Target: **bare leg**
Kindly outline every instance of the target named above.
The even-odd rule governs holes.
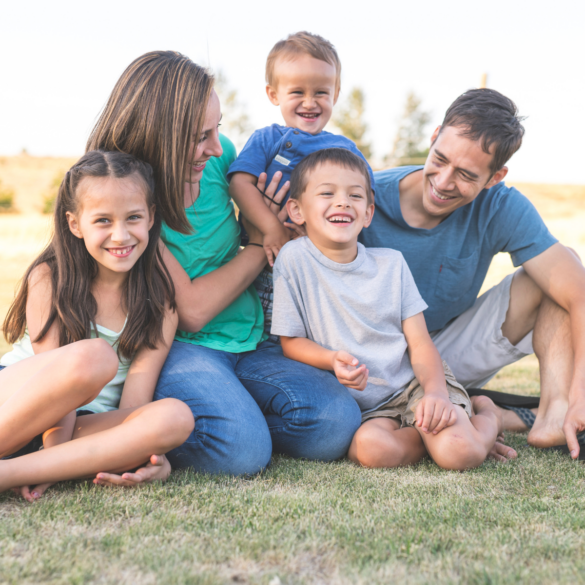
[[[562,428],[568,407],[568,395],[573,373],[573,355],[569,317],[566,311],[545,296],[540,308],[533,335],[533,345],[540,364],[541,399],[535,423],[528,436],[528,443],[536,447],[546,447],[565,444],[566,440]]]
[[[349,459],[365,467],[374,468],[384,467],[391,468],[410,465],[416,463],[427,454],[426,450],[418,432],[411,427],[401,428],[396,420],[388,418],[377,418],[366,421],[358,430],[352,441],[348,454]]]
[[[99,339],[82,341],[31,357],[8,367],[0,372],[0,458],[16,451],[29,442],[32,438],[48,429],[68,413],[92,401],[106,384],[116,375],[118,358],[106,341]]]
[[[484,396],[480,396],[473,399],[474,410],[476,414],[470,419],[460,406],[456,406],[457,414],[457,420],[454,425],[442,430],[436,435],[425,433],[418,429],[429,453],[437,465],[445,469],[456,470],[463,470],[477,467],[483,463],[492,449],[501,430],[501,418],[499,413],[500,409],[496,407],[490,399]]]
[[[190,409],[180,401],[169,398],[137,408],[98,414],[86,417],[92,419],[84,428],[83,417],[79,417],[80,423],[74,434],[74,440],[28,455],[0,462],[0,492],[15,487],[91,477],[101,472],[119,473],[147,462],[152,454],[163,454],[183,443],[194,428],[194,421]]]

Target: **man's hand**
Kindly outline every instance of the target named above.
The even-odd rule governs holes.
[[[572,458],[575,459],[579,458],[580,448],[576,435],[580,432],[585,430],[585,397],[571,403],[566,414],[563,426],[563,431],[565,435],[568,447]]]
[[[280,224],[277,224],[279,227],[272,232],[264,235],[263,244],[269,265],[273,267],[277,256],[281,249],[290,239],[290,232]]]
[[[345,351],[338,351],[333,354],[332,364],[333,370],[339,382],[345,386],[353,389],[362,391],[366,388],[369,372],[364,363],[358,368],[359,360]]]
[[[453,425],[456,421],[456,411],[454,406],[450,401],[447,393],[433,393],[425,394],[416,406],[415,415],[415,423],[423,432],[437,434],[446,427]]]
[[[121,475],[106,473],[98,473],[93,483],[97,485],[112,486],[135,487],[143,484],[166,480],[169,476],[171,472],[171,466],[165,455],[152,455],[148,464],[132,473],[128,472]]]

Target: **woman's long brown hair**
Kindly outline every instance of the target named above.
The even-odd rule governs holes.
[[[208,102],[213,86],[213,78],[210,73],[183,55],[173,51],[153,51],[143,55],[131,63],[117,82],[106,105],[89,137],[86,150],[101,150],[126,152],[150,164],[154,170],[157,209],[170,229],[185,234],[193,233],[185,212],[184,203],[185,178],[192,161],[188,160],[191,141],[198,141],[202,131]]]
[[[154,203],[154,182],[152,168],[132,155],[116,152],[94,151],[85,154],[67,173],[59,189],[55,207],[53,236],[48,246],[27,270],[15,299],[4,321],[3,329],[6,340],[12,344],[23,336],[26,328],[26,307],[31,271],[44,263],[51,269],[52,305],[48,318],[39,334],[33,341],[38,342],[45,336],[56,320],[58,324],[60,346],[90,338],[97,311],[97,304],[92,292],[92,284],[98,272],[97,262],[88,252],[83,240],[73,235],[69,228],[66,213],[78,214],[83,207],[77,192],[81,181],[99,177],[128,178],[137,182],[143,188],[149,209]],[[127,312],[127,320],[118,344],[118,354],[130,359],[142,347],[154,349],[162,337],[162,327],[167,305],[175,308],[173,283],[161,257],[158,244],[161,227],[161,217],[155,212],[155,220],[149,232],[149,241],[145,250],[129,272],[122,299],[123,307]]]

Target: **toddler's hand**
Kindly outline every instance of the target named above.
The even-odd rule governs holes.
[[[358,368],[359,360],[345,351],[337,351],[334,355],[332,361],[333,370],[339,382],[345,386],[353,389],[362,391],[366,388],[369,372],[364,363]]]
[[[415,423],[423,432],[436,434],[456,422],[456,411],[455,407],[450,401],[448,395],[430,393],[425,395],[419,402],[416,407],[415,414]]]
[[[263,243],[264,248],[269,263],[272,268],[274,266],[274,262],[280,250],[290,239],[290,232],[280,224],[277,224],[280,226],[264,236]]]

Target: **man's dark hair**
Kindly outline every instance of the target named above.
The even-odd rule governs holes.
[[[368,205],[373,202],[370,176],[367,163],[362,159],[347,149],[341,148],[329,148],[316,151],[303,158],[300,163],[296,166],[291,175],[290,192],[290,198],[298,200],[306,189],[310,174],[319,166],[323,164],[329,163],[361,173],[364,177],[366,184],[366,192]]]
[[[525,118],[518,116],[518,109],[512,100],[492,89],[483,88],[469,90],[457,98],[448,109],[442,124],[441,130],[449,126],[458,128],[461,135],[475,141],[480,140],[483,151],[489,154],[491,145],[496,145],[490,167],[492,175],[502,168],[515,152],[520,148],[525,130],[521,123]]]

